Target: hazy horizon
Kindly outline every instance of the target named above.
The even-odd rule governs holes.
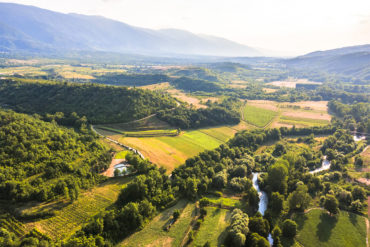
[[[29,5],[64,13],[75,13],[89,15],[98,15],[123,22],[134,26],[155,29],[166,29],[170,28],[186,30],[195,33],[222,37],[254,48],[274,51],[287,55],[298,55],[318,50],[323,50],[370,43],[370,1],[365,0],[343,1],[328,0],[324,2],[317,0],[306,1],[282,0],[278,1],[274,0],[251,1],[235,0],[228,1],[222,0],[160,0],[156,1],[144,0],[82,0],[78,1],[66,0],[62,2],[54,0],[19,0],[1,1]]]

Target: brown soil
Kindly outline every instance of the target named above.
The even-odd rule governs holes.
[[[100,174],[108,177],[113,177],[114,175],[114,166],[123,162],[124,161],[126,160],[124,159],[112,159],[112,161],[108,169],[102,173]]]

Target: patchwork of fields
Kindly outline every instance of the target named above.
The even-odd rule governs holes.
[[[149,158],[154,163],[164,167],[170,172],[178,166],[184,163],[186,159],[192,157],[205,150],[211,150],[228,141],[238,130],[230,126],[223,126],[221,127],[209,128],[187,131],[182,132],[179,136],[171,137],[166,136],[158,137],[150,137],[142,138],[115,136],[111,137],[126,145],[134,148],[142,152],[144,156]]]
[[[331,117],[328,113],[327,105],[327,101],[306,101],[291,103],[281,103],[273,101],[261,100],[249,100],[242,110],[244,120],[253,125],[260,128],[265,127],[277,128],[280,127],[291,127],[294,125],[297,127],[308,127],[325,125],[330,123]]]

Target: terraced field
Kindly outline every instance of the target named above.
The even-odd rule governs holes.
[[[113,204],[117,198],[121,188],[131,180],[131,178],[116,178],[108,181],[97,187],[83,193],[78,200],[66,206],[59,210],[56,210],[56,216],[38,221],[25,224],[26,228],[29,230],[36,228],[43,233],[44,233],[54,239],[63,239],[70,236],[92,217]],[[27,210],[42,210],[41,207],[48,207],[51,205],[40,205],[41,208],[31,208]]]

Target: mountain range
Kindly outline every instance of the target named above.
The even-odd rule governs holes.
[[[281,61],[291,68],[307,70],[312,71],[323,71],[329,73],[343,75],[354,78],[359,79],[366,81],[370,81],[370,44],[365,45],[353,46],[329,50],[323,51],[318,51],[294,58]]]
[[[175,29],[154,30],[132,26],[124,23],[99,16],[91,16],[76,14],[65,14],[47,10],[32,6],[9,3],[0,3],[0,51],[6,52],[17,51],[39,52],[42,51],[97,51],[142,54],[143,55],[195,55],[228,56],[262,56],[258,50],[232,41],[217,37],[204,35],[197,35],[187,31]]]

